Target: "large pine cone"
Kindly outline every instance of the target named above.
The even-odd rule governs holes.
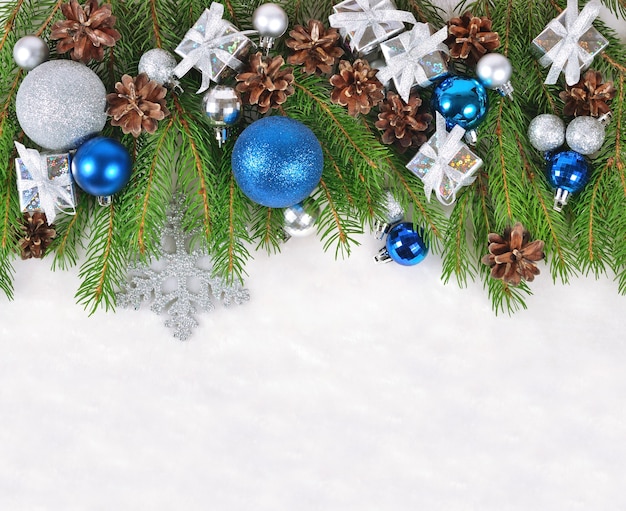
[[[38,258],[42,258],[52,241],[56,236],[56,231],[53,225],[48,225],[46,215],[41,212],[34,212],[32,215],[28,213],[24,214],[22,226],[21,224],[22,237],[19,242],[22,259]]]
[[[99,6],[98,0],[89,0],[82,6],[75,0],[61,5],[61,10],[66,19],[58,21],[52,26],[50,38],[54,40],[60,40],[57,44],[57,53],[63,53],[71,51],[70,56],[73,60],[80,61],[87,64],[92,58],[100,62],[104,57],[104,47],[112,47],[121,37],[118,31],[113,28],[116,22],[116,17],[111,14],[111,6],[107,4]]]
[[[289,96],[294,93],[293,83],[294,79],[292,68],[288,67],[281,69],[284,64],[283,56],[271,57],[265,57],[259,52],[250,57],[248,70],[235,76],[238,82],[235,89],[243,94],[243,103],[251,105],[258,105],[259,113],[264,114],[272,108],[276,108],[285,102]]]
[[[375,123],[376,127],[384,131],[382,138],[383,144],[395,144],[401,154],[410,148],[418,148],[428,139],[425,133],[432,119],[432,115],[428,113],[417,112],[422,103],[421,97],[414,95],[410,96],[406,104],[399,95],[389,91],[386,100],[379,107],[378,121]]]
[[[560,92],[559,96],[565,103],[563,110],[564,116],[589,116],[598,117],[609,112],[610,108],[608,104],[615,96],[616,92],[612,81],[604,83],[601,73],[594,70],[588,70],[579,81],[579,82],[572,86],[567,85],[565,91]]]
[[[295,26],[290,33],[291,38],[286,41],[287,46],[295,51],[294,55],[289,56],[287,60],[288,64],[303,65],[306,74],[321,73],[319,74],[330,73],[335,63],[336,59],[342,56],[344,52],[338,45],[340,36],[337,30],[333,28],[326,29],[320,21],[314,20],[309,20],[307,28],[300,25]]]
[[[470,64],[476,63],[487,52],[492,51],[499,47],[500,41],[498,33],[492,31],[492,20],[485,16],[481,17],[472,16],[471,12],[467,12],[460,17],[456,17],[449,20],[448,27],[449,36],[446,42],[450,49],[450,54],[452,58],[465,60]]]

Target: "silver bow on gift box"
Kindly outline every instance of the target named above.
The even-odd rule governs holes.
[[[389,32],[385,24],[392,22],[397,22],[415,24],[417,21],[412,13],[391,8],[388,0],[354,0],[354,5],[345,7],[354,10],[351,12],[337,12],[329,16],[329,22],[332,27],[351,34],[351,39],[350,44],[353,49],[358,46],[366,31],[370,29],[373,31],[375,38],[381,41],[389,37]]]
[[[399,35],[407,51],[390,58],[387,62],[387,66],[382,67],[376,76],[383,84],[393,78],[398,93],[404,101],[408,102],[413,84],[430,82],[420,61],[424,57],[437,51],[449,53],[448,47],[443,43],[448,35],[447,26],[431,35],[429,24],[424,23],[417,23],[412,30]]]
[[[474,173],[482,166],[482,160],[471,151],[462,141],[466,131],[456,124],[451,132],[447,132],[445,119],[440,113],[436,111],[436,132],[426,144],[422,145],[413,159],[407,164],[407,168],[417,175],[423,181],[425,196],[429,202],[434,189],[437,198],[443,205],[450,205],[455,202],[457,192],[461,187],[470,185],[475,179]]]
[[[173,71],[176,76],[181,78],[194,67],[200,70],[202,74],[202,84],[197,93],[202,93],[210,87],[211,80],[216,81],[216,74],[212,72],[215,65],[214,60],[234,70],[241,69],[245,65],[232,53],[222,48],[238,41],[244,36],[257,33],[254,30],[228,32],[232,26],[229,22],[223,19],[224,6],[214,1],[209,8],[205,10],[199,22],[187,32],[182,43],[176,50],[183,58]],[[183,43],[191,43],[194,47],[187,53],[183,55],[180,49]]]
[[[50,225],[55,221],[57,208],[68,214],[74,214],[75,210],[68,211],[63,209],[64,205],[71,205],[74,200],[71,191],[72,181],[69,172],[50,178],[48,174],[47,155],[41,155],[37,150],[28,148],[16,141],[15,143],[21,162],[30,176],[19,176],[17,187],[20,193],[35,189],[38,195],[39,207],[45,214]]]
[[[592,26],[594,19],[598,16],[600,9],[600,0],[592,0],[586,4],[582,11],[578,14],[578,0],[568,0],[566,9],[564,13],[564,24],[558,19],[552,20],[545,28],[552,30],[560,39],[539,61],[543,67],[551,66],[545,81],[546,84],[555,84],[560,74],[564,69],[567,84],[571,86],[579,81],[581,69],[590,65],[594,57],[578,41]]]

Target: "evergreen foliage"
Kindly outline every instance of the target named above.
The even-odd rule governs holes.
[[[369,229],[381,214],[381,197],[389,187],[416,223],[422,227],[434,253],[441,255],[443,281],[455,280],[461,287],[477,277],[483,281],[496,312],[507,312],[526,307],[524,300],[532,291],[526,284],[513,288],[489,277],[489,268],[480,264],[489,232],[498,232],[520,220],[537,239],[544,239],[549,270],[555,281],[567,282],[573,275],[615,273],[620,293],[626,293],[626,166],[624,151],[626,50],[613,31],[596,20],[595,25],[611,43],[603,55],[596,58],[592,66],[615,83],[617,94],[612,103],[613,117],[604,146],[592,162],[593,174],[587,187],[560,214],[552,209],[553,191],[545,180],[541,155],[530,146],[526,133],[530,119],[541,113],[561,114],[563,104],[557,95],[564,85],[544,86],[545,73],[530,50],[530,42],[565,5],[565,0],[464,0],[459,8],[491,17],[503,43],[499,50],[514,63],[514,102],[490,93],[491,109],[480,129],[476,151],[485,162],[474,184],[461,191],[454,206],[447,209],[425,199],[422,182],[404,167],[412,153],[404,156],[381,144],[374,111],[369,117],[351,118],[343,108],[331,103],[328,77],[308,76],[296,68],[295,94],[274,114],[287,115],[308,125],[320,140],[324,154],[323,178],[310,200],[321,209],[317,234],[323,246],[339,255],[349,254],[357,235]],[[196,92],[200,75],[194,70],[181,80],[183,94],[167,93],[171,116],[160,122],[157,133],[135,139],[107,126],[105,134],[121,138],[135,160],[131,183],[115,198],[112,208],[98,207],[92,198],[81,194],[75,216],[58,216],[57,237],[52,247],[53,267],[64,269],[79,263],[81,248],[85,249],[76,299],[92,313],[100,306],[113,307],[115,292],[125,280],[126,267],[133,260],[146,260],[160,252],[160,231],[166,219],[166,209],[176,189],[185,192],[184,227],[188,232],[201,225],[201,233],[193,241],[210,251],[217,275],[241,281],[253,247],[273,252],[280,250],[283,212],[251,203],[236,186],[230,167],[232,141],[219,149]],[[29,33],[47,37],[51,24],[60,17],[60,0],[12,0],[0,6],[0,287],[9,298],[13,296],[12,278],[20,213],[16,194],[14,139],[35,147],[21,132],[15,117],[15,96],[24,73],[13,64],[12,49],[18,38]],[[172,51],[208,4],[197,0],[111,0],[122,38],[102,62],[91,65],[110,91],[125,72],[135,76],[140,55],[155,46]],[[283,3],[292,23],[304,24],[312,17],[326,22],[334,0],[294,0]],[[250,29],[252,13],[262,0],[224,0],[225,16],[242,29]],[[396,0],[399,8],[412,11],[418,20],[431,22],[436,28],[443,26],[442,12],[427,0]],[[606,0],[605,5],[622,16],[626,14],[624,0]],[[287,56],[288,51],[281,40],[274,51]],[[419,92],[427,106],[430,91]],[[245,115],[254,119],[255,112],[250,108]]]

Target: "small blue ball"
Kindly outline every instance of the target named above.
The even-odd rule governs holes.
[[[319,183],[323,169],[323,156],[320,144],[312,131],[302,123],[287,117],[273,116],[260,119],[249,125],[239,136],[234,147],[232,157],[232,168],[235,179],[244,194],[253,201],[262,205],[275,208],[289,207],[307,198]]]
[[[386,247],[390,257],[399,264],[406,266],[416,265],[424,259],[428,252],[428,248],[421,236],[414,228],[412,223],[406,222],[394,225],[390,230],[386,239]]]
[[[80,188],[90,195],[106,197],[114,194],[121,190],[128,182],[131,176],[132,160],[126,148],[116,140],[105,137],[95,137],[81,145],[72,159],[71,170],[74,179]]]
[[[556,188],[560,188],[570,193],[574,193],[579,191],[584,187],[588,180],[589,176],[589,166],[585,157],[581,153],[569,150],[547,155],[547,174],[550,184]]]
[[[475,79],[461,76],[450,76],[435,86],[431,100],[432,108],[440,113],[446,120],[447,129],[452,129],[454,125],[458,125],[467,130],[473,129],[481,123],[488,111],[488,95],[484,86]]]

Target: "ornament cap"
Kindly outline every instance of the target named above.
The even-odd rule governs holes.
[[[612,111],[609,111],[604,114],[598,117],[598,119],[602,125],[606,127],[607,126],[611,123],[612,119],[613,116]]]
[[[387,248],[386,247],[382,247],[379,251],[373,258],[375,262],[375,263],[379,264],[388,263],[392,261],[392,259]]]
[[[514,89],[512,84],[509,80],[506,83],[496,88],[497,91],[501,96],[506,97],[510,100],[514,100],[513,95]]]
[[[465,132],[464,139],[468,145],[475,146],[477,143],[477,131],[474,129],[472,129]]]
[[[374,235],[377,240],[382,240],[389,231],[391,227],[391,224],[382,220],[376,220],[374,227]]]
[[[558,188],[555,195],[554,202],[554,210],[561,212],[563,207],[566,205],[570,194],[570,192],[562,188]]]
[[[110,207],[113,201],[113,197],[110,195],[106,195],[108,196],[98,196],[97,199],[98,204],[103,207]]]

